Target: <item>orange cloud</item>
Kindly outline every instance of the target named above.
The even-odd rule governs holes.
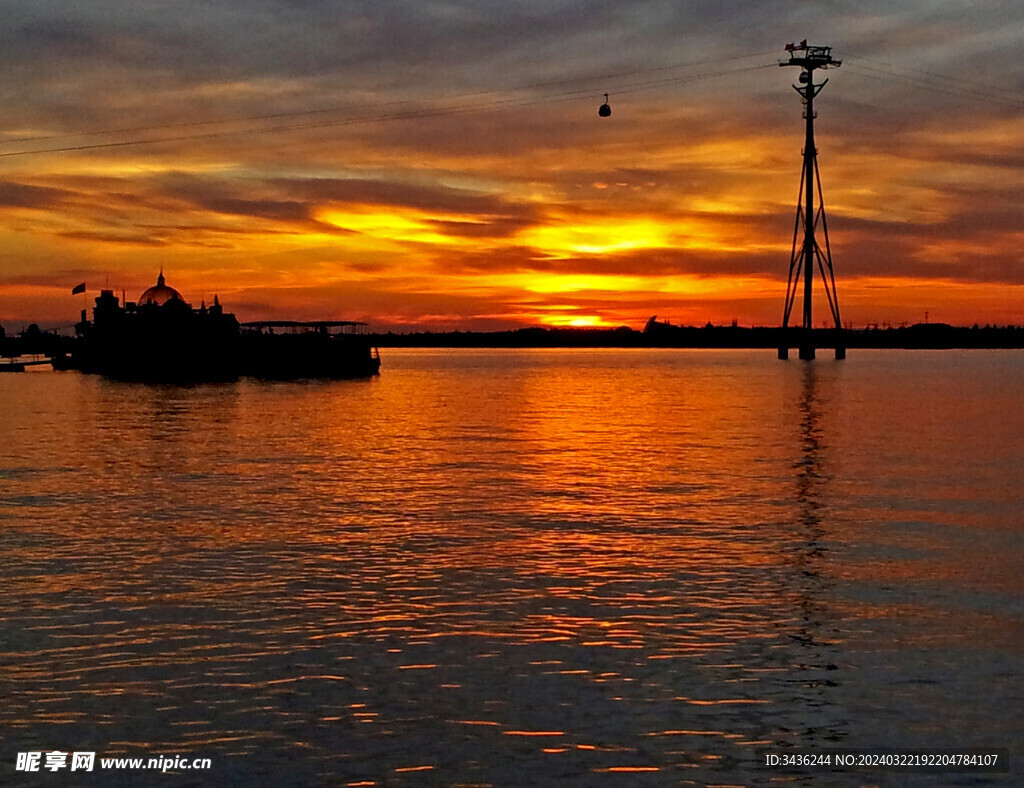
[[[653,312],[678,322],[780,322],[803,143],[799,104],[776,68],[713,80],[665,82],[660,68],[613,96],[613,116],[598,120],[593,95],[551,82],[550,68],[607,73],[606,56],[588,47],[584,58],[485,75],[491,57],[466,63],[452,75],[473,85],[440,84],[424,69],[410,85],[406,52],[374,52],[359,71],[308,73],[292,61],[254,60],[248,49],[211,48],[222,69],[181,62],[154,32],[149,57],[122,72],[125,51],[116,33],[93,54],[109,71],[92,71],[77,49],[64,49],[44,18],[35,20],[24,33],[77,76],[58,85],[39,76],[67,108],[62,114],[26,93],[0,132],[0,152],[80,146],[82,150],[0,158],[0,321],[68,323],[81,307],[63,292],[83,279],[137,295],[160,269],[193,302],[215,292],[242,317],[362,317],[382,327],[642,324]],[[904,107],[898,119],[881,113],[873,94],[843,69],[821,99],[818,144],[843,316],[855,322],[917,321],[925,309],[961,322],[1022,322],[1024,198],[1017,194],[1023,133],[1015,119],[989,106],[962,111],[940,104]],[[400,20],[359,20],[367,37]],[[129,89],[143,73],[155,80],[147,90]],[[124,76],[121,92],[108,89],[111,74]]]

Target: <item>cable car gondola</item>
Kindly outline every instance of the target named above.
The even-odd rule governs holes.
[[[605,103],[600,106],[598,113],[600,117],[609,117],[611,114],[611,108],[608,102],[609,97],[607,93],[604,94],[605,98]]]

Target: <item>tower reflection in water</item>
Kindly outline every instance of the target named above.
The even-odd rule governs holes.
[[[825,566],[829,559],[830,530],[835,527],[828,501],[829,489],[832,476],[829,470],[829,445],[822,425],[830,405],[830,392],[834,379],[813,364],[804,364],[800,394],[797,407],[800,452],[794,461],[795,529],[794,571],[797,590],[797,620],[793,638],[800,644],[798,676],[807,710],[805,744],[842,741],[846,727],[842,710],[836,707],[834,688],[838,687],[842,672],[837,664],[836,654],[842,640],[836,615],[829,604],[831,582]]]
[[[810,558],[820,556],[823,550],[824,529],[822,524],[826,509],[823,499],[829,478],[825,466],[825,451],[828,446],[824,443],[821,425],[822,415],[822,395],[816,366],[806,363],[803,368],[803,378],[798,410],[800,430],[801,454],[794,464],[796,475],[795,491],[798,508],[798,521],[804,527],[807,547],[806,556]]]

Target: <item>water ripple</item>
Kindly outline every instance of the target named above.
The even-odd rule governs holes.
[[[1018,703],[995,725],[987,698],[1019,698],[1022,625],[1018,489],[1005,480],[1024,459],[1011,431],[991,428],[989,411],[972,410],[954,433],[934,415],[956,407],[944,391],[895,422],[887,390],[935,373],[930,361],[907,371],[882,354],[841,365],[787,365],[753,354],[523,352],[503,355],[408,352],[379,381],[313,385],[239,383],[181,388],[122,385],[70,374],[0,382],[7,402],[0,424],[14,439],[0,476],[0,545],[4,549],[0,673],[8,689],[0,714],[10,750],[94,749],[101,755],[186,753],[211,757],[221,782],[372,785],[768,784],[775,776],[759,769],[758,753],[770,747],[997,744],[1024,731]],[[1019,377],[987,368],[943,374],[989,375],[995,413],[1018,412]]]

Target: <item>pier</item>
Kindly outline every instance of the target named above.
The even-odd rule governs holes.
[[[34,356],[27,359],[16,357],[0,361],[0,373],[24,372],[28,367],[35,366],[52,365],[52,359],[48,357],[43,358]]]

